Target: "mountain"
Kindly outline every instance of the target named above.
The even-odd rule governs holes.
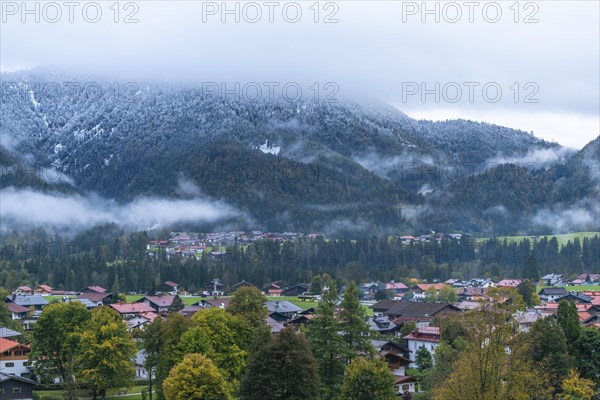
[[[245,215],[235,223],[272,230],[324,231],[331,233],[387,233],[439,228],[484,232],[513,233],[531,228],[531,218],[543,207],[564,202],[572,204],[592,195],[590,181],[568,163],[589,163],[595,149],[585,149],[573,155],[558,145],[541,140],[528,133],[490,124],[461,120],[437,122],[415,120],[385,104],[342,101],[338,103],[240,100],[208,95],[198,88],[100,82],[88,83],[80,79],[40,70],[2,74],[3,87],[0,132],[3,138],[2,159],[10,163],[20,159],[55,174],[53,183],[38,179],[30,182],[2,176],[2,186],[29,187],[44,191],[70,190],[81,195],[92,192],[123,204],[144,197],[185,198],[200,197],[229,204]],[[568,158],[569,162],[552,162],[548,168],[521,168],[518,173],[527,179],[517,185],[506,176],[510,168],[498,160],[525,160],[535,152],[554,152]],[[581,188],[572,194],[560,181],[574,174],[581,176]],[[502,219],[492,211],[509,212]],[[499,172],[498,178],[489,179],[489,172]],[[492,169],[485,163],[495,159]],[[512,213],[519,218],[515,226]]]

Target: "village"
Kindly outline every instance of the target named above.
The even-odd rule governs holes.
[[[420,391],[421,380],[418,374],[411,373],[419,368],[419,353],[426,350],[434,361],[437,348],[443,338],[439,324],[440,318],[458,318],[472,311],[511,302],[527,283],[534,290],[529,299],[511,314],[511,318],[521,332],[528,332],[536,321],[547,318],[555,318],[560,304],[566,301],[575,305],[580,326],[600,330],[600,274],[584,273],[567,282],[560,274],[548,274],[535,283],[525,282],[521,279],[504,279],[496,282],[487,278],[478,278],[465,281],[453,279],[428,283],[415,280],[404,282],[364,282],[356,285],[368,328],[360,335],[368,337],[380,360],[384,360],[394,378],[394,390],[400,396],[407,398]],[[30,399],[39,386],[35,373],[36,359],[31,356],[31,332],[49,304],[77,302],[83,304],[87,310],[106,308],[119,315],[138,349],[131,361],[138,384],[145,385],[152,372],[147,371],[142,333],[157,319],[165,320],[174,312],[187,319],[210,309],[227,310],[233,297],[242,288],[257,289],[264,294],[266,313],[265,321],[273,337],[289,327],[300,333],[314,320],[321,298],[328,288],[309,283],[292,283],[277,281],[261,284],[242,281],[227,287],[218,278],[205,283],[201,295],[194,296],[174,282],[166,281],[158,285],[155,293],[128,295],[113,293],[102,287],[93,285],[77,290],[57,290],[43,284],[33,288],[25,286],[16,287],[4,300],[12,322],[10,327],[0,327],[0,393],[12,393],[11,399]],[[204,237],[207,242],[221,244],[233,239],[230,235]],[[346,286],[341,286],[338,295],[341,304]],[[177,243],[189,241],[188,237],[177,236]],[[53,381],[60,385],[61,381],[57,375]]]

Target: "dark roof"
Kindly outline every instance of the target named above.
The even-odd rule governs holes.
[[[447,310],[460,311],[460,309],[450,303],[438,302],[407,302],[407,304],[402,304],[383,313],[386,315],[402,316],[425,317],[433,316],[443,310]]]
[[[111,296],[111,294],[109,293],[87,292],[89,293],[82,293],[76,298],[81,299],[86,299],[94,303],[102,301],[106,298]]]
[[[44,305],[48,305],[49,303],[45,298],[40,295],[14,295],[14,299],[12,296],[8,296],[7,299],[12,302],[25,307],[30,306]]]
[[[291,302],[286,300],[279,301],[273,300],[269,300],[266,302],[266,306],[270,314],[274,312],[285,313],[294,313],[301,312],[304,310]]]
[[[244,287],[244,286],[251,287],[256,287],[256,286],[249,282],[247,282],[244,280],[242,281],[237,283],[232,286],[233,288]]]
[[[538,294],[553,295],[566,295],[568,294],[567,290],[563,287],[559,287],[555,288],[551,288],[542,288]]]
[[[9,380],[16,380],[25,383],[33,385],[34,385],[38,384],[33,380],[14,375],[7,374],[2,372],[0,372],[0,383],[2,383]]]
[[[388,310],[396,307],[403,304],[408,304],[408,302],[406,301],[390,300],[380,300],[371,306],[372,309],[383,310]]]
[[[576,291],[570,291],[569,293],[561,297],[556,299],[558,301],[565,299],[566,300],[572,300],[577,302],[588,303],[592,303],[592,297]]]

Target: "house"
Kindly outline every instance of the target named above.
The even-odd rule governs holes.
[[[41,296],[37,295],[18,295],[14,294],[7,297],[7,302],[12,303],[19,305],[23,307],[29,308],[30,311],[41,310],[50,303]]]
[[[232,288],[234,292],[243,287],[253,287],[255,288],[256,286],[244,280],[242,281],[237,283],[232,286]]]
[[[219,279],[214,279],[209,283],[205,284],[203,287],[204,291],[202,293],[207,296],[216,296],[214,297],[222,296],[224,295],[225,285],[221,283]]]
[[[382,351],[377,354],[381,359],[385,360],[392,374],[396,376],[404,376],[406,373],[406,369],[412,362],[412,361],[395,352],[391,351]]]
[[[401,345],[395,342],[388,340],[374,339],[370,341],[377,353],[388,352],[392,352],[396,354],[402,355],[404,358],[408,358],[408,349]]]
[[[107,289],[104,288],[100,286],[94,285],[90,286],[89,286],[83,289],[80,293],[107,293]]]
[[[35,288],[34,293],[34,294],[44,296],[52,295],[53,291],[53,288],[47,285],[39,285]]]
[[[34,290],[27,286],[20,286],[15,289],[14,289],[12,293],[18,295],[32,295]]]
[[[539,291],[538,295],[541,301],[546,302],[555,302],[559,298],[566,296],[568,294],[567,290],[563,287],[554,287],[550,288],[544,288]]]
[[[408,292],[408,287],[404,284],[400,282],[396,282],[392,280],[391,282],[386,283],[385,288],[386,291],[389,291],[395,294],[402,294]]]
[[[145,303],[126,303],[119,301],[114,304],[110,304],[110,307],[116,310],[120,314],[123,319],[130,319],[142,313],[154,312],[156,310],[149,305]]]
[[[394,385],[398,396],[401,396],[407,393],[417,393],[420,389],[417,377],[407,376],[395,376],[395,381]]]
[[[411,289],[413,293],[413,299],[416,301],[421,300],[425,300],[427,290],[435,290],[435,292],[439,293],[440,289],[447,285],[439,283],[435,283],[437,284],[420,284],[414,285]]]
[[[33,390],[36,385],[36,382],[27,378],[11,375],[4,372],[0,371],[0,398],[4,400],[34,400]]]
[[[395,308],[399,306],[400,305],[408,305],[409,303],[408,301],[388,300],[381,300],[370,306],[373,310],[374,314],[383,313],[393,308]]]
[[[469,280],[466,284],[471,287],[484,288],[486,289],[490,287],[494,287],[496,285],[491,279],[485,278],[476,278]]]
[[[541,280],[542,281],[544,286],[563,286],[563,275],[557,274],[555,274],[551,273],[553,274],[548,274],[542,277]]]
[[[68,298],[63,301],[69,302],[70,301],[74,301],[82,303],[86,308],[86,309],[90,310],[99,307],[99,305],[85,298]]]
[[[138,303],[144,303],[149,306],[155,311],[159,313],[167,313],[172,305],[175,296],[171,295],[165,295],[161,296],[146,296],[135,302]]]
[[[20,377],[29,377],[31,373],[31,364],[29,360],[30,347],[8,339],[0,338],[0,371],[3,373]]]
[[[11,312],[11,316],[12,320],[20,320],[24,319],[28,317],[31,310],[27,307],[25,307],[15,303],[8,303],[7,306],[8,310]]]
[[[265,304],[268,310],[269,315],[274,313],[278,313],[283,315],[289,319],[293,318],[297,314],[303,311],[303,309],[297,306],[289,301],[284,301],[268,300]]]
[[[391,335],[395,336],[399,335],[401,325],[397,325],[394,323],[387,317],[382,314],[379,314],[372,317],[369,317],[367,321],[372,332],[378,335]]]
[[[281,287],[277,284],[275,283],[271,283],[265,287],[264,292],[267,296],[280,296],[282,295],[282,291]]]
[[[93,304],[97,307],[104,305],[108,305],[110,301],[111,295],[110,293],[102,292],[82,292],[76,299],[83,299],[87,300]]]
[[[296,317],[288,320],[285,323],[286,326],[292,325],[296,327],[297,329],[301,326],[305,326],[308,322],[314,318],[314,314],[301,314]]]
[[[458,299],[461,301],[474,301],[483,299],[487,291],[484,287],[464,287],[459,289],[458,294]]]
[[[276,334],[280,332],[286,327],[280,322],[276,320],[269,316],[268,318],[267,316],[266,322],[270,329],[272,334]]]
[[[181,310],[178,312],[185,317],[190,317],[200,310],[204,309],[205,308],[199,305],[192,305],[185,307]]]
[[[305,294],[309,291],[309,286],[305,284],[298,284],[284,289],[281,293],[282,296],[294,296],[294,297]]]
[[[126,321],[126,323],[130,332],[135,329],[139,329],[144,330],[147,324],[152,323],[156,317],[160,317],[160,315],[151,311],[152,312],[142,312],[132,317]]]
[[[529,332],[531,327],[538,319],[542,319],[552,314],[550,314],[538,309],[531,309],[524,311],[518,311],[513,315],[513,319],[517,322],[519,327],[519,331],[524,332]]]
[[[557,298],[556,301],[559,302],[561,300],[574,301],[572,302],[579,303],[592,304],[592,297],[587,295],[586,294],[575,291],[569,291],[567,295]]]
[[[418,328],[428,326],[431,321],[435,316],[450,313],[459,313],[461,310],[457,307],[449,303],[439,302],[401,302],[404,303],[400,305],[383,313],[383,314],[387,316],[397,325],[401,325],[407,322],[415,322]]]
[[[174,296],[178,293],[178,284],[172,281],[165,281],[157,286],[157,291],[167,293]]]
[[[216,308],[225,309],[229,306],[230,298],[220,298],[216,299],[204,299],[196,304],[204,308]]]
[[[497,287],[504,287],[515,288],[521,284],[523,280],[519,279],[503,279],[496,284]]]
[[[433,356],[440,341],[440,327],[421,327],[404,337],[408,344],[409,354],[409,359],[414,362],[416,367],[418,367],[416,360],[416,354],[419,348],[423,347]]]
[[[0,327],[0,338],[6,338],[4,339],[13,338],[21,335],[21,333],[13,330],[6,327]]]
[[[147,370],[146,369],[145,365],[146,359],[145,351],[143,350],[139,350],[136,354],[134,365],[135,365],[136,376],[136,380],[144,380],[149,379],[149,375]]]
[[[578,275],[576,279],[572,282],[579,281],[584,283],[579,283],[582,285],[586,285],[593,284],[597,282],[600,282],[600,274],[596,274],[585,273]]]

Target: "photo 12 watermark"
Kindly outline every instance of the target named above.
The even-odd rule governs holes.
[[[11,23],[46,23],[50,24],[65,23],[89,23],[94,24],[102,22],[107,22],[127,24],[134,24],[139,23],[140,3],[129,1],[74,1],[1,1],[0,6],[0,19],[4,24]]]
[[[249,24],[264,23],[289,23],[294,24],[305,21],[317,24],[334,24],[339,23],[339,15],[340,7],[338,2],[308,1],[295,2],[291,1],[265,1],[261,2],[249,1],[201,1],[201,23],[215,22],[226,23],[245,23]]]
[[[200,84],[203,95],[217,98],[221,100],[229,100],[249,102],[257,102],[268,103],[282,101],[290,103],[301,102],[328,103],[338,103],[337,96],[340,90],[339,85],[335,82],[313,82],[309,84],[303,84],[299,82],[290,81],[284,82],[270,81],[256,82],[258,81],[244,82],[213,82],[203,82]]]
[[[504,99],[508,99],[515,103],[536,104],[540,102],[538,96],[540,89],[538,83],[534,82],[514,82],[509,85],[491,81],[487,82],[478,82],[474,81],[464,82],[423,82],[416,82],[402,82],[401,87],[402,103],[407,103],[412,102],[419,103],[447,103],[452,104],[461,103],[497,103]]]
[[[494,24],[503,21],[509,21],[515,23],[532,24],[539,23],[539,15],[540,7],[538,2],[518,2],[502,1],[498,2],[490,1],[485,2],[473,1],[454,2],[428,1],[401,1],[401,17],[402,23],[418,22],[423,23],[445,23],[449,24],[466,23],[476,23],[480,22]]]

